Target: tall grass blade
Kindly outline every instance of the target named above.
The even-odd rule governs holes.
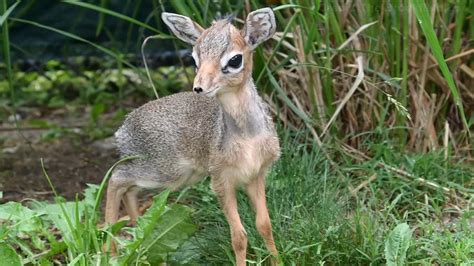
[[[402,106],[407,106],[408,82],[408,75],[409,53],[409,47],[410,49],[409,40],[409,22],[410,16],[409,12],[410,4],[408,0],[403,0],[402,5],[402,55],[401,62],[402,60],[401,78],[402,76],[400,95],[399,93],[398,97]],[[406,126],[406,116],[399,112],[398,112],[397,116],[398,124],[401,127],[398,131],[399,139],[399,143],[404,147],[406,143],[407,131],[402,127]]]
[[[9,87],[14,108],[15,108],[14,99],[15,99],[15,95],[13,87],[13,77],[11,61],[10,52],[10,47],[9,34],[8,23],[4,20],[3,20],[1,24],[2,28],[2,47],[3,55],[5,62],[7,70],[8,87]],[[6,0],[2,0],[0,4],[0,11],[3,15],[2,16],[2,20],[7,18],[9,14],[7,10],[7,7]],[[14,7],[18,2],[15,5],[9,8],[9,10],[13,10]]]
[[[272,85],[277,91],[281,97],[284,102],[295,114],[306,123],[311,125],[313,123],[312,122],[308,115],[302,110],[297,107],[286,94],[285,92],[278,83],[278,82],[273,76],[271,73],[270,69],[266,67],[267,74]]]
[[[453,39],[453,46],[452,55],[455,55],[459,53],[461,48],[462,40],[462,35],[461,35],[465,20],[466,10],[469,10],[469,7],[467,5],[467,1],[465,0],[460,0],[456,1],[456,10],[455,29]],[[472,16],[472,12],[471,15]],[[471,18],[472,21],[472,17]]]
[[[142,156],[130,156],[122,158],[113,165],[109,169],[105,175],[99,187],[95,201],[93,212],[93,214],[95,214],[99,208],[101,203],[106,185],[108,181],[112,174],[112,172],[115,168],[118,165],[126,161],[135,159],[142,158]]]
[[[363,60],[362,56],[358,56],[356,59],[357,64],[358,68],[358,73],[355,81],[349,91],[338,106],[336,110],[332,116],[330,120],[326,125],[322,133],[321,132],[321,137],[324,137],[325,134],[337,117],[346,103],[347,103],[356,90],[362,82],[364,78],[364,75]]]
[[[44,163],[43,158],[41,158],[40,161],[43,173],[49,184],[55,196],[56,203],[58,204],[61,210],[61,212],[65,220],[65,224],[66,224],[65,228],[70,229],[66,231],[71,233],[72,235],[77,231],[73,229],[75,228],[73,224],[70,216],[70,212],[68,212],[64,202],[60,200],[59,195],[56,190],[53,184],[49,175],[46,170]],[[76,249],[79,249],[75,242],[71,241],[70,241]],[[78,238],[81,236],[75,235],[74,236],[74,237]]]
[[[2,15],[0,15],[0,25],[1,27],[11,13],[16,7],[20,2],[21,1],[18,1],[11,6],[5,11],[5,7],[4,5],[0,11],[1,11]]]
[[[441,47],[439,42],[434,31],[433,26],[430,19],[429,12],[424,1],[420,0],[414,0],[412,2],[415,12],[418,21],[427,39],[427,41],[439,65],[441,71],[448,85],[453,97],[455,103],[458,109],[459,113],[464,125],[468,135],[470,135],[469,128],[465,115],[463,106],[461,98],[451,73],[445,61]]]
[[[65,31],[52,27],[33,21],[23,19],[15,18],[9,18],[13,21],[32,25],[41,28],[55,32],[62,35],[88,44],[94,47],[108,55],[112,57],[116,60],[133,69],[140,73],[140,71],[133,65],[128,62],[129,61],[124,60],[120,54],[116,53],[111,50],[81,37],[69,32]]]
[[[148,29],[157,33],[161,33],[160,31],[142,22],[130,17],[108,9],[102,7],[87,3],[73,0],[63,0],[63,2],[69,4],[74,5],[93,10],[98,12],[116,17],[126,21],[130,23],[135,24],[141,27]]]
[[[146,37],[141,46],[141,53],[142,61],[144,65],[145,69],[150,85],[152,88],[154,92],[156,98],[158,99],[159,97],[157,90],[152,79],[146,59],[144,50],[147,43],[150,39],[162,39],[169,38],[166,36],[158,35],[156,35],[152,36]]]
[[[99,16],[99,20],[97,24],[96,32],[96,36],[99,36],[103,28],[105,19],[105,14],[104,12],[100,12]],[[105,7],[107,3],[107,0],[101,0],[100,4],[102,8],[106,8]]]
[[[258,84],[265,74],[266,72],[265,69],[267,69],[269,65],[272,60],[276,55],[276,53],[282,44],[284,39],[290,31],[296,20],[297,16],[295,15],[290,18],[284,30],[280,41],[276,44],[274,48],[274,52],[270,55],[268,59],[265,60],[264,66],[262,70],[259,74],[255,81]],[[271,70],[266,73],[270,75],[268,77],[272,76]],[[299,12],[301,11],[296,11]]]

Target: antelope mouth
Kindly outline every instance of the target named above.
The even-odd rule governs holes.
[[[209,91],[204,93],[205,96],[210,97],[214,97],[217,93],[217,92],[220,88],[218,87],[216,88],[215,88]]]

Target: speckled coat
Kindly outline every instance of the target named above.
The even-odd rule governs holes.
[[[247,110],[242,110],[245,122],[239,124],[234,118],[225,111],[217,100],[189,92],[179,93],[150,102],[130,113],[122,126],[115,134],[118,147],[122,156],[141,155],[145,158],[132,160],[118,166],[115,172],[122,172],[116,175],[134,182],[140,187],[147,188],[169,187],[173,189],[196,182],[209,175],[217,177],[222,176],[228,176],[239,183],[245,183],[260,172],[262,167],[268,167],[279,155],[279,144],[272,120],[268,115],[267,106],[258,95],[255,87],[248,87],[248,99]]]
[[[244,28],[240,31],[226,19],[214,22],[208,29],[204,29],[189,18],[181,15],[163,12],[161,17],[165,23],[177,37],[193,46],[193,56],[197,69],[193,87],[194,94],[190,92],[179,93],[150,102],[130,113],[122,126],[115,134],[118,147],[123,157],[137,155],[141,158],[126,161],[115,168],[108,184],[105,217],[106,224],[112,224],[117,221],[121,200],[133,224],[139,214],[136,194],[139,188],[169,188],[173,189],[192,184],[210,175],[212,187],[216,194],[230,227],[232,244],[238,266],[244,266],[246,262],[247,237],[237,209],[236,187],[243,185],[256,213],[256,227],[274,258],[278,258],[278,252],[273,238],[271,222],[266,204],[265,189],[265,177],[268,167],[279,157],[280,151],[279,143],[272,120],[268,113],[267,107],[258,94],[252,79],[252,55],[255,48],[274,34],[276,26],[274,14],[270,8],[263,8],[248,14]],[[111,253],[116,249],[113,240],[110,247]]]

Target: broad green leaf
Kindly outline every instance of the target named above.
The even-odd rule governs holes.
[[[73,230],[76,230],[68,224],[68,220],[73,221],[80,220],[83,215],[84,211],[84,202],[65,202],[52,204],[48,204],[43,202],[35,202],[34,207],[38,214],[44,215],[44,218],[52,222],[54,226],[60,230],[65,240],[72,243],[75,239]]]
[[[396,266],[405,265],[406,253],[410,245],[411,235],[412,233],[407,223],[403,223],[398,225],[390,232],[388,237],[385,242],[385,256],[387,265]]]
[[[0,220],[12,221],[14,229],[24,232],[28,232],[38,230],[41,226],[41,222],[39,221],[38,214],[34,211],[24,206],[17,202],[10,202],[0,205]]]
[[[165,191],[155,197],[152,207],[146,212],[144,216],[138,218],[137,223],[137,227],[130,230],[135,239],[126,246],[127,255],[122,258],[122,263],[126,265],[145,258],[147,262],[153,265],[163,262],[168,254],[174,251],[196,230],[190,219],[190,208],[176,204],[166,208],[166,200],[170,191]]]
[[[190,214],[190,209],[185,206],[176,204],[171,206],[170,208],[166,210],[157,222],[150,236],[142,244],[147,250],[147,260],[152,264],[159,263],[165,261],[168,254],[178,249],[180,246],[196,229],[195,225],[191,223]]]
[[[134,237],[133,241],[127,245],[127,249],[128,255],[123,258],[123,264],[129,264],[133,260],[137,260],[137,251],[143,242],[145,241],[146,237],[150,235],[153,230],[154,226],[158,220],[165,210],[166,202],[170,191],[165,191],[154,197],[152,206],[148,210],[145,214],[137,219],[137,226],[131,230]]]
[[[93,207],[95,206],[95,202],[99,188],[99,186],[95,184],[87,184],[88,187],[85,190],[83,194],[84,194],[84,198],[82,201],[86,206],[94,208]]]
[[[4,239],[6,237],[9,232],[7,225],[5,224],[0,223],[0,239]]]
[[[0,243],[0,259],[1,265],[18,266],[22,265],[21,260],[19,256],[11,246],[5,243]]]

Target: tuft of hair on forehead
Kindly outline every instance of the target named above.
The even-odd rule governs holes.
[[[224,26],[230,24],[232,24],[233,20],[234,20],[235,16],[234,14],[228,14],[218,17],[212,21],[211,27],[216,26],[214,25],[219,25]]]
[[[200,38],[196,46],[200,54],[207,56],[216,57],[220,56],[227,48],[231,41],[230,35],[232,24],[226,20],[219,20],[214,22],[208,29],[206,29]]]
[[[235,17],[235,14],[231,13],[227,13],[229,14],[226,14],[215,19],[214,22],[219,21],[227,22],[228,23],[232,23]]]
[[[226,13],[228,14],[221,15],[214,18],[211,24],[211,26],[217,23],[226,23],[224,24],[230,23],[234,20],[235,16],[235,14],[231,13]]]

